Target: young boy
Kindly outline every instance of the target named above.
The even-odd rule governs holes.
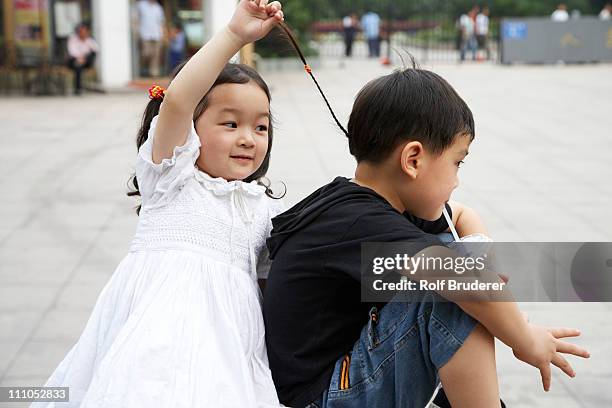
[[[428,292],[422,302],[369,303],[361,301],[361,244],[367,242],[410,242],[417,251],[443,244],[435,235],[449,227],[440,214],[458,183],[457,172],[474,138],[474,121],[470,109],[445,80],[427,70],[405,69],[379,78],[367,84],[357,95],[348,125],[349,148],[357,163],[354,179],[338,177],[274,219],[268,246],[273,263],[269,274],[264,301],[264,315],[270,368],[282,403],[295,407],[424,407],[440,379],[453,407],[500,407],[493,336],[507,344],[518,358],[540,370],[545,391],[550,387],[550,364],[554,364],[572,377],[575,373],[560,353],[589,357],[587,351],[557,339],[580,334],[575,329],[548,329],[528,324],[513,302],[443,302],[436,293]],[[484,231],[479,218],[466,207],[456,204],[449,207],[461,235]]]

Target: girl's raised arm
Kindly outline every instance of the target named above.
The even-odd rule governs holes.
[[[283,20],[283,15],[280,2],[276,1],[269,4],[267,0],[241,0],[229,24],[222,30],[214,35],[189,61],[175,78],[165,93],[164,99],[161,105],[153,143],[153,162],[159,164],[163,159],[172,157],[174,147],[184,144],[190,129],[195,108],[202,98],[211,88],[226,63],[246,44],[262,38],[279,22]]]

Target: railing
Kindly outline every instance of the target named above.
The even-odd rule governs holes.
[[[461,37],[455,21],[446,18],[415,20],[396,20],[389,23],[381,22],[380,34],[381,57],[405,56],[409,52],[419,63],[432,62],[454,62],[460,60]],[[344,32],[341,20],[333,21],[316,21],[311,26],[311,35],[320,56],[324,58],[339,58],[345,56],[345,47]],[[492,21],[486,41],[486,45],[481,43],[477,46],[476,59],[481,60],[488,59],[498,61],[497,21]],[[355,36],[352,52],[352,58],[367,58],[369,53],[367,43],[362,32],[358,31]],[[469,48],[465,59],[472,59],[472,54]],[[390,30],[390,50],[389,47],[389,28]]]

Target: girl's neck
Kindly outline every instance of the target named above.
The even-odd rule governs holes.
[[[196,169],[201,172],[212,178],[220,178],[228,182],[237,181],[245,181],[240,179],[229,178],[219,175],[212,174],[212,173],[202,169],[196,164]]]

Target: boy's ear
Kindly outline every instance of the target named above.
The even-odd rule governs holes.
[[[401,150],[400,157],[400,163],[402,172],[409,176],[409,177],[415,180],[421,168],[422,164],[424,149],[422,143],[417,141],[412,141],[405,144]]]

